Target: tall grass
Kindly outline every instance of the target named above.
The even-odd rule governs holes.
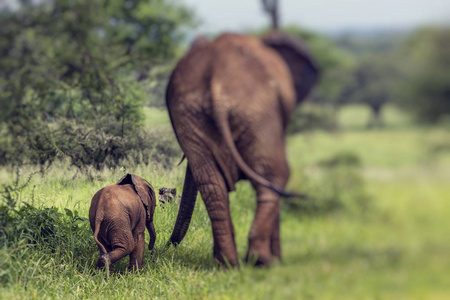
[[[386,128],[368,131],[354,130],[354,124],[336,133],[317,132],[292,136],[288,142],[288,152],[292,173],[288,188],[302,191],[308,187],[308,180],[316,184],[318,191],[324,192],[332,182],[325,180],[334,159],[340,156],[347,164],[331,170],[340,178],[350,178],[340,172],[355,172],[360,182],[341,193],[341,199],[352,199],[346,193],[362,187],[365,195],[370,198],[370,207],[366,211],[347,209],[334,210],[330,213],[302,213],[288,205],[283,209],[281,226],[283,261],[268,269],[257,269],[243,265],[237,270],[223,271],[215,266],[212,257],[212,238],[208,215],[199,196],[189,232],[184,241],[176,248],[164,248],[170,234],[177,214],[177,204],[158,205],[154,215],[157,238],[154,252],[145,250],[144,267],[140,272],[132,273],[126,272],[127,258],[114,266],[115,271],[111,275],[94,269],[98,253],[86,218],[92,195],[103,186],[116,182],[125,172],[135,173],[149,181],[155,187],[183,187],[184,166],[165,169],[158,164],[138,165],[127,164],[95,173],[93,181],[80,174],[63,162],[52,167],[44,175],[35,174],[27,186],[14,195],[18,203],[12,210],[25,212],[21,220],[34,230],[42,223],[53,225],[54,234],[35,236],[25,233],[10,237],[0,247],[0,299],[42,298],[155,298],[196,299],[200,298],[237,299],[360,298],[446,299],[450,294],[450,283],[448,254],[450,250],[450,200],[450,152],[442,151],[435,153],[431,150],[440,141],[450,139],[449,132],[439,128],[424,128],[387,122]],[[241,182],[230,196],[231,206],[239,254],[242,258],[246,251],[248,231],[254,214],[255,194],[248,182]],[[0,184],[4,188],[15,183],[14,169],[2,168],[0,172]],[[341,154],[350,153],[360,161],[358,167],[348,169],[349,158],[344,159]],[[21,183],[34,171],[33,166],[21,169]],[[355,120],[359,108],[350,107],[343,112]],[[393,117],[401,112],[391,110]]]

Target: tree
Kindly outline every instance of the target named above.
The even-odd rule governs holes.
[[[402,86],[402,97],[400,104],[414,113],[418,119],[424,122],[433,123],[437,122],[445,117],[450,116],[450,39],[450,27],[430,27],[421,29],[415,32],[403,49],[402,69],[404,78]]]
[[[395,89],[399,79],[399,73],[394,54],[371,54],[358,59],[356,64],[352,71],[352,81],[346,88],[346,93],[347,97],[345,103],[359,103],[367,105],[371,110],[372,114],[368,122],[367,127],[380,127],[384,125],[381,117],[382,109],[386,103],[391,102],[395,97]]]
[[[273,30],[277,30],[279,27],[279,15],[278,4],[278,0],[262,0],[263,8],[266,13],[270,16],[271,20],[271,26]]]
[[[19,148],[33,162],[43,163],[54,160],[57,155],[66,155],[76,166],[92,165],[99,170],[111,157],[115,163],[126,155],[126,149],[133,146],[131,139],[140,136],[142,115],[140,109],[145,99],[145,80],[152,69],[174,59],[182,36],[182,27],[191,24],[193,20],[191,12],[183,6],[172,1],[160,0],[147,1],[143,0],[52,0],[32,1],[22,0],[17,8],[0,7],[0,107],[0,128],[9,135],[1,140],[0,163],[7,163],[16,158]],[[12,152],[8,154],[5,148],[10,148]]]

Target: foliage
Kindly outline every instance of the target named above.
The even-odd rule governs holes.
[[[418,120],[430,123],[448,118],[450,110],[449,90],[450,84],[450,77],[447,70],[450,66],[450,56],[447,50],[450,44],[450,29],[446,27],[431,27],[419,29],[412,33],[404,32],[397,32],[393,33],[385,32],[362,35],[345,35],[336,39],[336,45],[356,56],[356,63],[351,74],[350,86],[345,87],[347,96],[343,103],[363,103],[371,107],[373,115],[368,125],[381,125],[380,113],[385,103],[393,101],[414,114]]]
[[[0,247],[0,296],[7,299],[49,298],[80,299],[166,298],[187,299],[258,299],[335,298],[343,295],[347,298],[361,299],[373,297],[384,298],[446,298],[450,291],[448,272],[449,267],[448,252],[450,241],[442,237],[450,236],[449,218],[450,210],[449,200],[450,156],[447,151],[436,161],[428,162],[423,159],[428,150],[424,142],[433,136],[433,141],[449,140],[450,131],[437,127],[419,127],[406,123],[392,128],[405,112],[397,109],[392,116],[389,105],[385,127],[370,131],[347,129],[349,125],[343,124],[340,133],[316,132],[305,135],[293,135],[288,138],[287,148],[291,170],[290,190],[305,183],[298,175],[304,175],[313,180],[327,169],[320,161],[333,165],[338,153],[355,153],[346,156],[349,163],[356,157],[362,162],[357,169],[364,179],[365,190],[372,200],[366,213],[361,215],[345,209],[329,213],[307,215],[283,210],[280,221],[283,261],[268,268],[258,269],[242,264],[239,269],[225,272],[214,265],[212,254],[212,239],[208,214],[199,196],[188,234],[178,247],[165,248],[177,214],[178,205],[157,206],[154,217],[157,239],[154,253],[145,249],[144,266],[140,272],[126,273],[127,258],[112,275],[95,271],[95,262],[99,255],[87,223],[80,222],[78,231],[59,232],[66,237],[57,248],[48,247],[40,251],[40,244],[27,244],[25,238],[13,245]],[[81,217],[87,217],[91,197],[98,189],[118,180],[125,171],[103,169],[93,181],[83,174],[72,180],[72,168],[57,161],[43,176],[35,175],[29,185],[20,192],[19,199],[39,209],[57,207],[69,228],[70,220],[63,208],[76,209]],[[237,246],[241,258],[245,257],[249,230],[254,217],[255,193],[250,183],[240,181],[235,192],[229,194],[230,204]],[[148,180],[155,188],[170,187],[183,188],[184,167],[163,171],[141,163],[131,171]],[[351,106],[339,111],[349,117],[343,121],[358,119],[362,111]],[[2,166],[0,170],[0,180],[2,184],[14,185],[10,170]],[[64,243],[72,234],[77,238],[77,244]],[[359,128],[363,129],[365,120],[361,119]]]
[[[396,55],[392,53],[384,54],[375,53],[358,58],[357,63],[353,68],[351,74],[351,83],[345,87],[347,99],[343,100],[344,103],[361,103],[369,106],[372,112],[372,116],[367,125],[368,127],[383,126],[383,121],[381,118],[381,113],[383,108],[386,104],[395,100],[397,86],[400,78]]]
[[[0,257],[9,258],[1,261],[0,284],[4,285],[21,275],[19,263],[34,263],[27,258],[34,258],[39,254],[41,260],[45,261],[49,258],[60,257],[59,263],[69,263],[65,256],[69,255],[70,263],[79,268],[85,264],[86,254],[92,253],[93,248],[90,242],[91,235],[88,220],[80,215],[77,210],[64,209],[63,214],[55,206],[49,207],[37,206],[33,203],[19,202],[21,191],[30,183],[31,175],[23,185],[19,184],[20,176],[17,172],[15,181],[11,184],[3,184],[0,193]],[[2,251],[10,251],[9,256]]]
[[[386,103],[394,99],[399,78],[398,63],[398,58],[395,52],[402,39],[386,34],[376,35],[373,40],[363,36],[344,35],[335,39],[292,26],[284,28],[284,31],[303,40],[316,60],[320,68],[320,80],[310,98],[314,102],[324,106],[322,116],[328,115],[330,125],[325,127],[336,127],[332,125],[336,113],[332,108],[351,103],[361,103],[369,106],[372,111],[372,117],[368,124],[368,127],[382,125],[381,110]],[[316,122],[318,118],[308,118],[312,115],[306,114],[303,126],[313,127],[317,125],[321,128],[324,128]],[[307,122],[313,122],[308,126]],[[298,117],[301,112],[297,112]]]
[[[334,44],[340,49],[358,58],[374,55],[388,55],[397,51],[398,47],[399,49],[407,39],[408,35],[408,31],[378,30],[363,30],[359,32],[355,31],[345,32],[333,38]]]
[[[181,156],[181,151],[172,135],[168,131],[160,130],[148,130],[142,129],[124,134],[115,134],[114,129],[120,132],[121,126],[115,119],[109,120],[105,119],[105,123],[101,123],[92,128],[79,124],[61,121],[60,128],[51,135],[49,142],[60,152],[70,158],[71,164],[81,170],[85,170],[90,166],[97,170],[101,170],[105,167],[114,168],[121,164],[125,159],[134,164],[146,164],[151,163],[159,164],[166,168],[173,166],[173,159]]]
[[[435,28],[431,27],[421,29],[416,31],[405,46],[403,50],[403,58],[402,62],[404,79],[402,87],[403,97],[400,102],[402,106],[412,111],[419,120],[430,123],[436,122],[450,115],[450,74],[448,71],[450,68],[450,53],[448,50],[450,46],[450,27]]]
[[[338,126],[335,113],[333,108],[329,106],[321,105],[323,106],[316,105],[309,103],[304,103],[297,107],[291,117],[290,123],[288,127],[288,133],[293,134],[301,132],[312,131],[310,130],[320,129],[329,131],[336,130]]]
[[[130,139],[142,134],[142,117],[141,109],[145,102],[146,84],[158,80],[151,73],[153,67],[166,64],[176,55],[182,32],[181,27],[192,23],[192,13],[181,5],[170,1],[157,0],[153,1],[134,0],[126,1],[113,0],[77,1],[58,0],[54,1],[23,1],[17,9],[9,10],[4,6],[0,12],[0,51],[2,55],[0,59],[0,129],[5,135],[1,140],[0,164],[21,163],[28,161],[41,164],[50,163],[59,155],[68,156],[76,166],[87,165],[100,169],[108,158],[116,163],[123,157],[118,153]]]
[[[302,194],[306,194],[306,199],[298,198],[293,198],[285,199],[284,203],[287,210],[297,214],[312,215],[316,215],[342,211],[357,213],[364,213],[369,208],[371,200],[365,189],[365,183],[363,178],[360,173],[361,165],[359,157],[355,154],[351,152],[339,152],[333,156],[318,162],[317,167],[316,176],[305,175]]]
[[[148,77],[143,84],[145,84],[144,90],[149,99],[147,105],[153,107],[162,108],[166,108],[165,97],[166,89],[166,85],[168,81],[174,67],[173,63],[168,63],[153,67],[150,71]]]

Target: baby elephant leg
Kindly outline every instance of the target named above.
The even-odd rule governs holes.
[[[130,253],[129,270],[137,269],[138,270],[142,268],[143,262],[143,256],[145,245],[145,236],[144,232],[136,234],[135,234],[134,238],[135,244],[136,245],[133,251]]]
[[[148,247],[149,250],[151,250],[155,247],[154,246],[156,239],[156,233],[153,221],[146,223],[146,226],[149,232],[150,237],[150,241]]]
[[[123,231],[119,233],[110,233],[110,239],[112,246],[112,251],[109,252],[101,256],[97,263],[97,268],[103,268],[107,266],[111,266],[111,265],[132,252],[135,247],[135,242],[131,230],[127,231]]]

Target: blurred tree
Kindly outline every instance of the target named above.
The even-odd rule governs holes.
[[[279,27],[279,15],[278,4],[278,0],[262,0],[263,8],[266,13],[270,16],[271,20],[271,28],[276,31]]]
[[[185,7],[173,1],[161,0],[52,0],[33,1],[20,0],[14,8],[0,7],[0,119],[0,130],[9,134],[1,139],[0,163],[9,163],[15,159],[20,159],[18,153],[23,152],[33,162],[45,163],[54,160],[57,154],[63,154],[71,158],[73,165],[90,165],[101,168],[110,156],[116,161],[126,155],[126,144],[132,145],[131,139],[139,136],[141,116],[140,108],[145,100],[145,88],[152,68],[166,64],[176,55],[183,33],[183,27],[193,24],[193,14]]]
[[[333,38],[334,44],[343,50],[355,56],[360,57],[376,54],[389,54],[394,52],[404,43],[408,36],[408,32],[404,31],[380,30],[368,31],[362,30],[363,31],[347,32]]]
[[[395,89],[399,79],[399,73],[394,54],[372,54],[360,58],[353,69],[352,74],[352,82],[346,86],[346,103],[359,103],[368,105],[372,112],[371,117],[368,121],[367,127],[379,127],[383,126],[383,122],[381,116],[383,106],[395,98]]]
[[[351,103],[357,103],[368,105],[372,113],[367,125],[368,127],[379,126],[383,126],[382,117],[382,110],[385,104],[397,98],[397,89],[400,79],[398,50],[404,43],[408,36],[407,32],[376,30],[348,33],[334,38],[334,44],[341,49],[354,57],[354,64],[350,71],[347,83],[343,88],[342,104]]]
[[[403,96],[400,103],[414,113],[420,121],[433,123],[450,116],[450,27],[431,27],[421,29],[415,32],[403,50],[402,68],[404,79],[401,92]]]

